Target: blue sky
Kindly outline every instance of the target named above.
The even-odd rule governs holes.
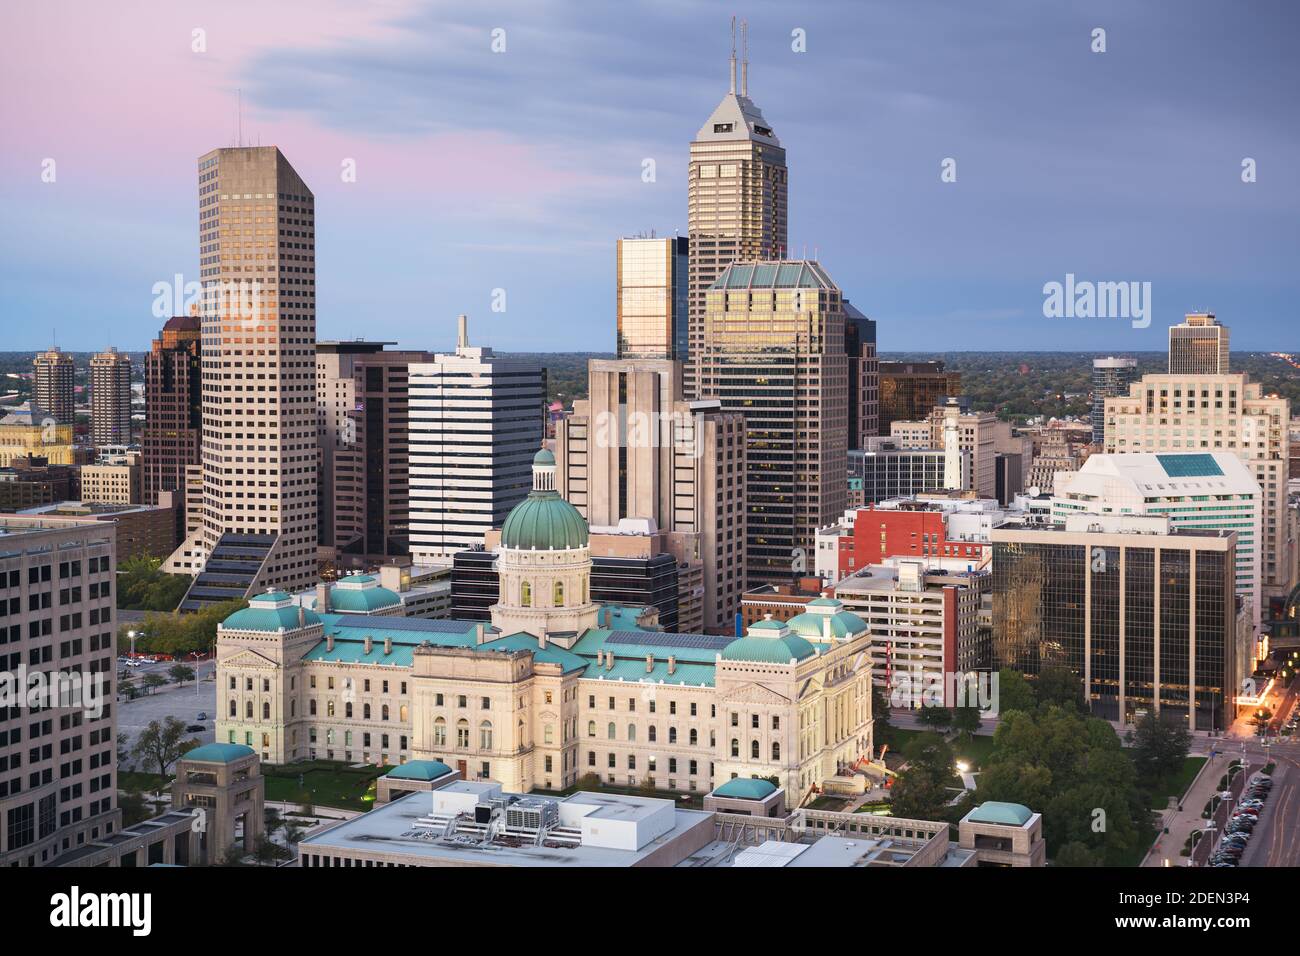
[[[750,92],[788,150],[791,252],[817,256],[855,304],[877,320],[882,350],[1034,349],[1149,350],[1163,347],[1166,327],[1188,310],[1214,309],[1240,349],[1294,349],[1300,242],[1298,6],[1285,2],[1046,2],[1042,0],[790,3],[450,3],[401,0],[210,4],[148,0],[110,11],[97,3],[54,0],[22,7],[0,44],[0,77],[13,92],[0,106],[7,137],[0,158],[0,278],[6,349],[39,349],[56,337],[66,348],[144,348],[159,324],[151,314],[153,284],[197,268],[195,157],[235,140],[237,89],[242,97],[244,141],[278,145],[317,193],[318,333],[321,338],[368,336],[436,350],[452,345],[457,312],[470,313],[472,339],[505,350],[612,350],[615,238],[645,230],[686,231],[686,146],[726,90],[730,15],[750,20]],[[1149,330],[1120,319],[1044,319],[1042,286],[1071,274],[1096,281],[1151,281],[1154,317]],[[42,159],[57,159],[57,182],[40,181]],[[956,159],[957,182],[940,182],[940,162]],[[507,291],[507,312],[489,311],[495,288]],[[1243,158],[1256,160],[1257,182],[1241,182]],[[506,52],[491,52],[492,29],[505,29]],[[1090,51],[1096,27],[1106,30],[1106,53]],[[641,181],[643,159],[656,160],[656,182]],[[345,159],[356,160],[356,183],[339,177]],[[792,30],[805,31],[807,52],[792,51]],[[193,29],[203,29],[205,50],[193,50]]]

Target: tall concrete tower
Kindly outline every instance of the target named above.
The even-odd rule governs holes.
[[[688,284],[688,356],[676,356],[685,362],[685,391],[688,398],[699,397],[697,357],[703,343],[707,292],[722,271],[733,262],[785,259],[787,252],[787,174],[785,150],[761,112],[748,96],[747,41],[738,87],[734,23],[733,19],[730,89],[691,142],[688,180],[689,279]]]
[[[199,571],[225,535],[228,547],[261,551],[247,590],[306,588],[317,578],[317,443],[316,439],[314,195],[276,146],[219,148],[198,160],[202,350],[202,514],[200,531],[190,536],[169,562],[169,570]]]
[[[131,444],[131,387],[132,365],[130,357],[110,346],[106,351],[94,355],[90,362],[91,439],[94,446],[123,446]]]
[[[956,398],[950,398],[943,411],[944,484],[944,488],[950,490],[963,488],[961,447],[960,446],[960,422],[961,410]]]
[[[45,352],[37,354],[33,360],[33,404],[52,415],[59,425],[75,425],[75,366],[73,357],[55,346]]]

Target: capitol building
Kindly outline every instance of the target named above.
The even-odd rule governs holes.
[[[217,741],[251,746],[268,764],[319,759],[394,765],[437,759],[469,780],[494,781],[510,792],[564,789],[593,774],[607,785],[708,793],[733,778],[772,779],[795,807],[832,778],[845,776],[871,755],[871,682],[866,623],[826,596],[789,622],[761,619],[739,637],[661,632],[655,609],[604,605],[591,601],[589,531],[585,518],[556,491],[554,456],[543,449],[533,460],[533,491],[507,516],[495,559],[500,585],[490,622],[416,619],[391,615],[398,598],[368,575],[352,575],[321,593],[312,609],[274,590],[256,597],[220,625],[217,642]]]

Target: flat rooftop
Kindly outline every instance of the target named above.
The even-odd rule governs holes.
[[[631,867],[712,817],[712,812],[686,810],[674,807],[674,827],[635,851],[585,846],[538,846],[515,840],[483,843],[461,835],[449,838],[416,830],[416,823],[430,814],[432,793],[416,791],[301,841],[300,854],[336,850],[409,856],[411,865],[462,865],[540,867]],[[644,820],[661,811],[665,802],[662,798],[580,792],[565,798],[548,798],[560,803],[595,804],[589,816],[629,823]],[[459,789],[468,792],[485,785],[460,780],[443,790]],[[526,800],[549,799],[541,795],[501,794]]]

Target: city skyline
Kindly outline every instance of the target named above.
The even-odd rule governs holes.
[[[109,48],[93,41],[112,30],[98,10],[82,14],[83,30],[58,34],[71,55],[56,72],[30,55],[59,28],[51,13],[22,12],[2,69],[22,72],[30,98],[3,107],[20,148],[8,152],[1,195],[11,211],[1,283],[12,309],[31,315],[9,345],[36,351],[59,339],[142,352],[156,331],[153,284],[192,274],[195,255],[185,170],[209,149],[238,142],[278,146],[320,193],[320,336],[340,338],[359,321],[408,348],[447,348],[459,311],[487,324],[481,338],[527,351],[614,350],[614,238],[654,229],[661,236],[686,233],[685,175],[690,140],[727,89],[729,11],[641,7],[631,32],[625,15],[559,5],[545,16],[494,7],[467,15],[437,4],[389,3],[358,13],[342,37],[327,15],[302,24],[291,4],[266,12],[256,40],[233,28],[245,5],[191,15],[158,8],[144,31],[119,38],[113,61],[149,63],[108,86],[83,81]],[[1029,350],[1155,351],[1168,325],[1201,308],[1220,314],[1242,350],[1283,348],[1296,281],[1279,278],[1300,249],[1287,221],[1300,196],[1283,170],[1296,136],[1280,119],[1296,70],[1280,41],[1294,13],[1279,4],[1257,4],[1252,18],[1227,23],[1101,3],[1080,14],[993,5],[976,14],[942,3],[937,17],[899,8],[833,6],[812,16],[758,3],[749,11],[750,94],[779,133],[791,168],[789,257],[817,257],[880,327],[880,351],[978,348],[995,327]],[[1086,281],[1152,282],[1152,320],[1145,330],[1120,319],[1044,319],[1042,286],[1070,275]],[[1214,50],[1194,74],[1173,68],[1187,48]],[[97,142],[88,134],[109,114],[116,119],[112,139]],[[1107,29],[1107,52],[1091,52],[1090,32]],[[956,158],[957,182],[939,179],[945,158]],[[1243,158],[1256,161],[1257,182],[1241,182]],[[491,311],[497,289],[507,292],[506,311]],[[158,68],[169,76],[165,91],[149,80]],[[42,182],[45,158],[54,160],[54,182]],[[645,159],[654,161],[654,182],[642,182]],[[355,182],[342,181],[348,160],[355,161]],[[69,288],[68,268],[86,279]],[[645,43],[658,32],[675,43]]]

